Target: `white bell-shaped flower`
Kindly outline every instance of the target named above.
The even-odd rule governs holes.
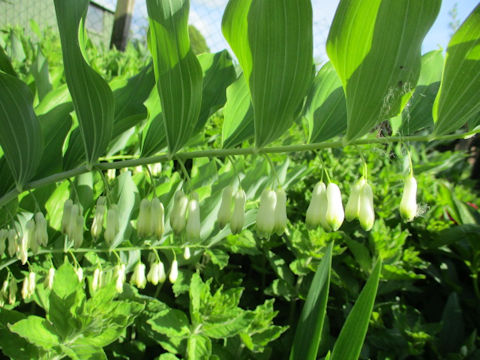
[[[373,198],[373,192],[371,187],[366,181],[361,188],[359,195],[359,204],[360,204],[358,217],[362,228],[366,231],[370,231],[374,224],[375,220],[375,216]]]
[[[153,285],[157,285],[158,283],[162,283],[165,281],[166,277],[164,266],[162,262],[160,261],[156,261],[151,265],[149,273],[147,275],[147,280],[153,284]]]
[[[69,199],[65,201],[63,211],[62,220],[61,224],[62,232],[67,235],[68,228],[71,221],[71,213],[73,206],[73,200]]]
[[[48,225],[46,220],[42,212],[37,212],[35,215],[35,242],[42,246],[46,246],[48,243],[48,234],[47,229]]]
[[[178,263],[176,259],[175,258],[172,262],[172,263],[169,275],[169,281],[173,284],[177,280],[178,276]]]
[[[286,201],[286,192],[282,189],[278,189],[276,192],[276,202],[274,215],[275,219],[274,232],[279,236],[283,234],[286,228],[287,224]]]
[[[363,187],[365,183],[365,179],[363,177],[353,185],[351,189],[350,195],[348,199],[347,204],[345,208],[345,217],[347,221],[351,221],[358,218],[360,209],[360,194]]]
[[[104,196],[100,196],[97,201],[95,213],[91,228],[91,233],[93,238],[98,238],[101,234],[103,227],[104,220],[106,209],[106,199]]]
[[[191,256],[190,248],[187,246],[186,248],[185,246],[184,253],[183,255],[185,260],[189,260]]]
[[[29,278],[28,285],[28,290],[29,296],[30,296],[34,295],[36,286],[36,276],[35,272],[31,271],[30,271],[28,275],[28,280]]]
[[[75,271],[78,281],[81,282],[83,281],[83,269],[80,267],[79,267],[75,269]]]
[[[102,281],[101,276],[102,278],[102,273],[101,269],[97,267],[94,271],[92,279],[91,287],[93,291],[93,292],[97,291],[100,287]]]
[[[9,294],[8,296],[9,304],[14,304],[16,301],[16,293],[18,289],[15,279],[12,279],[9,284]]]
[[[132,274],[131,282],[137,286],[137,287],[142,289],[145,288],[147,280],[146,281],[145,270],[145,265],[140,262],[135,266],[133,276]]]
[[[107,219],[105,232],[104,237],[107,244],[111,245],[119,231],[120,226],[119,222],[118,211],[118,206],[113,204],[107,212]]]
[[[404,188],[402,197],[400,205],[400,213],[403,218],[407,221],[412,221],[417,213],[417,202],[416,198],[417,192],[417,184],[416,180],[411,173],[405,180]]]
[[[275,208],[277,200],[276,197],[276,193],[272,190],[265,189],[262,193],[260,200],[259,208],[257,214],[256,223],[257,233],[260,238],[268,238],[272,233],[274,229],[275,223]]]
[[[331,230],[335,231],[339,229],[343,222],[344,218],[344,211],[342,202],[341,193],[339,187],[334,183],[329,183],[327,187],[327,193],[326,191],[327,199],[327,209],[325,218],[327,223]]]
[[[188,241],[197,241],[200,237],[201,223],[198,196],[196,193],[192,193],[192,198],[188,204],[188,217],[186,227],[186,235]]]
[[[141,200],[140,205],[139,213],[137,223],[137,232],[139,237],[145,237],[151,234],[151,202],[145,198]]]
[[[115,267],[115,278],[116,276],[115,285],[116,290],[119,294],[123,292],[123,285],[125,281],[126,275],[126,271],[125,264],[120,264]]]
[[[232,216],[230,222],[230,227],[232,234],[237,234],[241,232],[243,228],[245,220],[245,211],[246,195],[244,189],[238,189],[235,195],[234,200],[234,207]]]
[[[218,212],[217,219],[218,224],[220,228],[225,227],[230,221],[232,213],[232,202],[233,186],[228,186],[223,189],[221,204]]]
[[[45,287],[46,288],[51,290],[53,287],[54,279],[56,271],[54,267],[51,267],[49,270],[45,279],[44,285]]]
[[[84,219],[80,212],[78,215],[77,214],[73,220],[72,218],[72,222],[74,226],[72,229],[71,239],[72,238],[74,242],[74,247],[77,249],[82,245],[84,237],[84,228],[83,230],[84,223]]]
[[[8,234],[8,253],[10,257],[14,256],[17,251],[17,245],[18,236],[16,231],[14,230],[16,229],[9,229]]]
[[[29,297],[29,279],[28,275],[26,275],[23,281],[22,286],[21,294],[23,299],[25,300],[26,299]]]
[[[322,182],[318,182],[314,188],[312,195],[311,201],[307,210],[306,217],[306,223],[307,227],[311,228],[315,228],[321,225],[324,229],[329,230],[329,226],[326,221],[327,201],[327,196],[326,185]]]
[[[170,217],[170,223],[171,227],[175,234],[180,234],[185,228],[187,221],[186,216],[188,204],[189,203],[188,199],[185,195],[182,190],[176,192],[174,198],[174,202]]]
[[[151,232],[159,241],[162,237],[164,232],[164,207],[158,198],[154,198],[151,202]]]

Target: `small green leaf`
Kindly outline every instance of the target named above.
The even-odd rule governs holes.
[[[184,146],[191,136],[199,115],[202,102],[202,71],[199,63],[191,49],[188,31],[189,0],[146,0],[149,18],[150,30],[149,47],[153,57],[156,81],[164,115],[164,121],[168,146],[170,153],[175,153]]]
[[[381,0],[364,1],[360,0],[341,0],[336,12],[327,41],[327,53],[341,80],[346,95],[347,115],[347,140],[351,141],[364,135],[379,123],[399,113],[411,95],[418,79],[420,71],[422,41],[440,11],[441,0],[410,1],[406,0],[391,1]]]
[[[382,262],[379,258],[366,284],[362,290],[346,320],[335,343],[331,357],[332,360],[357,360],[360,354],[367,331],[370,318],[375,300],[382,267]]]
[[[319,71],[313,82],[313,84],[308,95],[305,110],[305,116],[308,122],[309,128],[309,142],[314,143],[324,141],[338,135],[343,134],[347,126],[347,115],[345,97],[340,79],[338,77],[332,64],[328,61]]]
[[[452,37],[448,46],[441,84],[433,109],[433,116],[435,123],[435,134],[443,134],[451,132],[461,127],[475,115],[480,112],[480,3],[473,11]]]
[[[43,318],[31,315],[25,319],[19,321],[14,324],[9,326],[10,330],[15,333],[26,339],[31,343],[40,347],[48,351],[54,347],[59,345],[59,338],[52,326]]]
[[[88,0],[54,0],[55,8],[62,46],[63,60],[68,88],[71,94],[78,120],[83,142],[87,165],[91,166],[97,161],[98,157],[104,154],[111,137],[114,117],[114,100],[112,92],[105,80],[88,65],[84,58],[85,33],[84,22],[89,2]]]
[[[290,360],[296,359],[315,360],[317,357],[318,350],[321,339],[323,324],[325,317],[329,291],[332,254],[333,242],[330,242],[326,252],[316,272],[312,282],[298,322],[294,340],[290,354]]]
[[[25,83],[13,76],[0,72],[0,144],[3,150],[5,158],[18,188],[20,190],[33,176],[38,167],[41,157],[43,148],[41,130],[39,122],[33,110],[33,100],[29,89]]]
[[[192,335],[188,338],[187,353],[187,359],[209,360],[212,350],[212,346],[211,341],[208,337],[201,335]]]
[[[43,54],[39,45],[38,45],[35,58],[30,71],[33,76],[35,80],[35,84],[39,101],[42,101],[46,94],[52,90],[52,86],[50,82],[49,69],[47,60]]]

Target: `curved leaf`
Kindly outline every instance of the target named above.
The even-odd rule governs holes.
[[[333,21],[327,41],[327,53],[342,82],[346,96],[347,112],[347,140],[350,141],[360,137],[368,132],[377,124],[399,113],[411,95],[418,79],[420,69],[422,41],[440,11],[441,0],[414,1],[410,0],[374,0],[370,1],[354,0],[341,0]]]
[[[319,71],[314,80],[313,85],[307,98],[305,109],[305,116],[308,122],[309,128],[309,142],[314,143],[324,141],[335,136],[343,133],[347,126],[347,115],[345,98],[341,82],[336,73],[332,64],[328,61]]]
[[[451,132],[462,126],[480,111],[480,3],[473,11],[453,36],[448,46],[441,84],[433,109],[433,116],[435,123],[435,134],[443,134]]]
[[[255,0],[251,1],[239,0],[231,0],[227,6],[222,23],[222,29],[225,37],[237,56],[241,65],[248,83],[251,95],[254,112],[255,132],[255,142],[258,147],[263,147],[283,134],[291,125],[296,117],[313,79],[313,55],[312,10],[310,0],[283,0],[267,1]]]
[[[149,47],[153,57],[156,81],[163,111],[167,142],[170,153],[174,153],[183,147],[192,135],[194,127],[197,122],[202,102],[202,71],[199,63],[191,48],[188,33],[188,22],[189,0],[147,0],[147,8],[149,17],[150,31]]]
[[[0,144],[3,150],[4,155],[16,184],[17,189],[21,190],[27,181],[31,179],[38,167],[43,150],[41,130],[39,122],[33,110],[33,99],[29,89],[25,83],[13,76],[0,72]]]
[[[71,94],[78,120],[86,157],[87,165],[92,166],[100,156],[104,154],[111,137],[114,115],[114,98],[111,90],[103,78],[88,65],[83,56],[84,30],[83,22],[89,2],[88,0],[54,0],[61,41],[66,81]]]
[[[145,103],[148,111],[148,121],[143,132],[141,155],[144,157],[153,155],[162,149],[164,149],[167,145],[165,130],[164,120],[158,92],[154,89]]]

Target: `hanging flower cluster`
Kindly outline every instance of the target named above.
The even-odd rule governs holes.
[[[306,223],[308,227],[313,228],[320,226],[326,231],[337,231],[343,223],[344,217],[344,212],[340,190],[337,184],[331,182],[326,186],[322,181],[316,184],[313,192],[312,197],[306,216]]]
[[[232,234],[239,234],[243,229],[245,218],[245,211],[246,195],[244,190],[240,188],[234,193],[233,186],[228,186],[223,190],[222,199],[217,217],[217,222],[220,228],[224,228],[229,223]]]
[[[164,231],[164,207],[158,198],[154,197],[151,201],[147,199],[142,199],[140,205],[140,209],[137,224],[137,232],[140,237],[146,237],[153,236],[158,239],[162,238]]]
[[[73,242],[75,248],[79,248],[82,245],[84,232],[83,228],[84,224],[84,219],[82,213],[82,209],[80,204],[73,204],[73,200],[69,199],[64,203],[64,207],[62,221],[62,232],[68,236]]]

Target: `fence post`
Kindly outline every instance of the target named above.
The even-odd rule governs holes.
[[[135,0],[118,0],[116,7],[114,23],[112,32],[110,48],[115,46],[118,50],[123,51],[125,50],[128,38],[133,12],[134,4]]]

